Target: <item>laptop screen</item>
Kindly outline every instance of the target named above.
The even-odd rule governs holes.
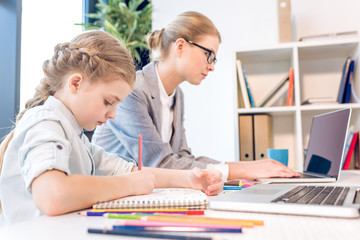
[[[342,167],[341,167],[344,150],[350,117],[351,109],[348,108],[316,116],[313,118],[305,161],[304,171],[314,173],[326,175],[332,177],[337,177]]]

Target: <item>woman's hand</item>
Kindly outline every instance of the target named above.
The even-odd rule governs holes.
[[[233,162],[229,162],[229,179],[245,179],[252,180],[260,178],[281,177],[298,177],[301,175],[293,171],[281,163],[275,160],[271,159],[265,159],[263,160],[249,161]]]
[[[200,169],[196,167],[189,172],[189,179],[191,187],[192,188],[196,189],[201,190],[207,194],[208,195],[215,195],[221,192],[223,188],[224,183],[222,180],[222,174],[218,171],[214,169]]]

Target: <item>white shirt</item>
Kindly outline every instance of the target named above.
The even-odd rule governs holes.
[[[33,218],[42,214],[36,207],[33,200],[30,186],[33,180],[38,176],[47,170],[56,169],[61,171],[69,175],[73,174],[92,175],[117,175],[130,172],[135,164],[127,161],[126,161],[114,154],[105,153],[103,148],[90,143],[87,137],[83,134],[83,130],[72,114],[60,100],[50,96],[42,106],[35,107],[27,111],[17,125],[15,129],[14,136],[7,149],[4,160],[0,181],[0,197],[3,213],[2,211],[3,219],[0,225],[8,224]]]
[[[159,75],[157,65],[155,65],[155,68],[157,76],[160,94],[160,98],[162,106],[162,116],[161,114],[162,121],[161,130],[160,134],[163,141],[169,143],[173,133],[173,114],[174,110],[173,109],[174,97],[176,90],[169,96],[168,95],[163,85]],[[221,172],[223,181],[227,181],[229,173],[229,168],[228,164],[208,164],[207,167],[209,169],[215,169]]]
[[[163,142],[165,142],[169,143],[173,133],[173,114],[174,110],[173,107],[176,90],[175,90],[169,97],[163,85],[158,72],[157,65],[155,67],[158,80],[159,89],[160,93],[160,100],[162,105],[161,108],[162,109],[161,114],[162,123],[160,132]]]

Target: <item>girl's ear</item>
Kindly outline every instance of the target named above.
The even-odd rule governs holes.
[[[175,43],[175,51],[177,56],[180,57],[182,54],[184,47],[184,46],[186,43],[185,39],[181,38],[180,38],[176,40]]]
[[[68,77],[68,82],[67,80],[68,86],[69,88],[71,93],[75,94],[79,90],[83,83],[84,79],[83,75],[79,73],[74,73]]]

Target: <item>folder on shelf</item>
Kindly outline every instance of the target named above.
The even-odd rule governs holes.
[[[240,115],[239,118],[239,139],[240,157],[240,161],[250,161],[254,160],[253,136],[253,116],[251,115]]]
[[[358,140],[359,133],[357,132],[355,132],[353,136],[349,150],[346,156],[346,158],[344,162],[343,170],[347,170],[350,169],[350,165],[352,157],[356,144]]]
[[[272,118],[270,115],[264,114],[254,115],[254,126],[253,124],[254,130],[254,151],[255,153],[254,160],[262,159],[267,158],[267,150],[268,148],[272,148]]]
[[[353,77],[354,71],[354,67],[355,61],[353,60],[351,60],[349,68],[349,71],[346,80],[346,86],[344,92],[343,101],[341,102],[345,103],[349,103],[350,102],[351,92],[352,82],[351,78]]]
[[[240,60],[236,60],[237,69],[239,85],[240,87],[242,97],[242,101],[244,105],[244,108],[249,108],[251,107],[249,98],[248,91],[247,89],[245,80],[242,68],[242,64]]]

